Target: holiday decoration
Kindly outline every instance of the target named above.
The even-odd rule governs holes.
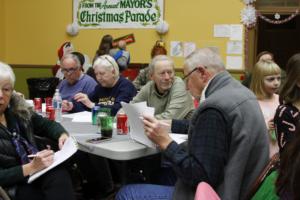
[[[249,27],[255,25],[256,21],[256,12],[255,8],[251,5],[247,5],[241,12],[241,22],[247,27]]]
[[[256,0],[243,0],[244,4],[249,5],[247,4],[251,4]]]
[[[159,34],[163,34],[167,33],[169,29],[169,24],[165,21],[163,20],[159,22],[156,26],[156,30]]]
[[[71,23],[73,24],[68,24],[66,30],[67,33],[71,36],[76,36],[79,32],[79,26],[75,23]]]

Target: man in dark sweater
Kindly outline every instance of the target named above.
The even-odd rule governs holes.
[[[269,149],[268,144],[267,131],[263,116],[254,94],[231,77],[231,75],[226,71],[220,56],[208,48],[195,50],[186,60],[184,64],[184,71],[187,87],[195,98],[200,99],[200,105],[193,115],[190,122],[179,120],[172,120],[171,127],[172,132],[188,134],[188,140],[185,148],[172,140],[164,123],[148,116],[144,116],[143,120],[146,134],[152,141],[158,145],[166,159],[170,161],[178,179],[175,187],[155,185],[129,185],[120,190],[116,199],[139,199],[146,196],[144,199],[154,199],[159,196],[163,199],[194,199],[195,191],[198,183],[204,181],[211,185],[221,198],[227,200],[233,200],[244,199],[248,191],[268,161]],[[139,191],[137,194],[133,191]]]
[[[121,101],[129,103],[136,94],[136,90],[134,86],[130,81],[125,78],[120,76],[119,72],[119,68],[115,60],[110,55],[104,55],[97,58],[96,59],[93,66],[97,80],[99,84],[95,88],[93,92],[89,95],[83,93],[79,93],[74,96],[74,98],[77,102],[81,102],[85,105],[87,110],[92,108],[96,105],[102,107],[111,108],[111,113],[114,117],[118,111],[121,107]]]

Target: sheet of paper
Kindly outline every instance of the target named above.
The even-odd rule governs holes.
[[[214,25],[214,37],[230,37],[230,25],[228,24],[218,24]]]
[[[72,122],[87,122],[92,123],[92,116],[91,112],[85,111],[84,112],[80,112],[72,114],[73,116]]]
[[[196,44],[193,42],[184,42],[183,45],[183,53],[184,57],[186,57],[190,55],[196,48]]]
[[[243,25],[239,24],[232,24],[230,28],[230,40],[235,40],[242,41],[243,37]]]
[[[186,134],[180,134],[174,133],[170,133],[170,137],[177,143],[180,144],[186,141],[187,141],[188,137],[188,135]]]
[[[150,107],[147,107],[145,103],[130,104],[122,102],[121,103],[123,109],[128,117],[128,121],[130,126],[130,130],[129,134],[132,139],[149,147],[156,148],[155,144],[145,135],[143,121],[139,118],[144,114],[148,114],[146,115],[154,116],[154,108]]]
[[[227,44],[227,54],[237,54],[241,55],[243,51],[243,48],[242,41],[228,41]]]
[[[28,183],[30,183],[35,180],[42,175],[48,171],[52,169],[66,160],[72,156],[77,150],[77,142],[71,137],[69,137],[66,141],[61,150],[54,153],[54,162],[48,167],[30,176],[28,180]]]
[[[171,41],[170,49],[171,47],[170,52],[171,52],[170,55],[174,57],[179,57],[183,56],[183,51],[182,42],[178,41]]]
[[[242,56],[227,56],[226,59],[226,69],[232,69],[241,70],[243,69],[242,65],[243,61],[242,60]]]

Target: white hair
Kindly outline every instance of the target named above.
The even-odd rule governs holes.
[[[104,55],[97,57],[95,61],[94,60],[93,68],[95,69],[97,67],[103,67],[109,70],[113,70],[114,68],[115,74],[115,78],[118,78],[119,76],[119,67],[114,58],[109,55]]]
[[[168,61],[173,68],[174,71],[175,66],[174,61],[169,57],[165,55],[158,55],[154,57],[151,62],[149,66],[149,70],[151,75],[154,72],[156,63],[162,61]]]
[[[15,82],[15,75],[11,67],[7,64],[0,61],[0,79],[6,79],[8,78],[13,86],[14,86]]]
[[[205,66],[207,68],[216,72],[220,72],[225,70],[225,67],[223,62],[219,54],[209,48],[200,48],[202,49],[197,49],[187,57],[184,63],[184,66],[187,66],[190,71],[197,67],[199,67],[199,65]]]

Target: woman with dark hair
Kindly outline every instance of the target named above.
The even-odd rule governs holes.
[[[149,80],[150,82],[150,75],[149,71],[150,67],[148,66],[143,69],[140,69],[140,71],[138,75],[133,82],[133,83],[137,90],[140,90]],[[163,45],[161,41],[156,41],[156,42],[151,51],[151,59],[158,55],[167,55],[167,51]]]
[[[278,107],[274,118],[274,122],[276,129],[277,139],[279,147],[279,151],[281,155],[285,151],[285,147],[294,139],[295,135],[300,132],[298,125],[300,118],[300,53],[299,53],[292,56],[288,61],[286,68],[287,75],[286,80],[283,84],[279,94],[281,100],[283,104]]]
[[[91,64],[94,64],[95,59],[102,55],[109,54],[110,51],[113,47],[113,37],[110,35],[104,35],[102,38],[98,48],[93,59],[93,63]],[[90,67],[87,71],[86,73],[90,76],[92,77],[97,81],[94,71],[93,67]]]

